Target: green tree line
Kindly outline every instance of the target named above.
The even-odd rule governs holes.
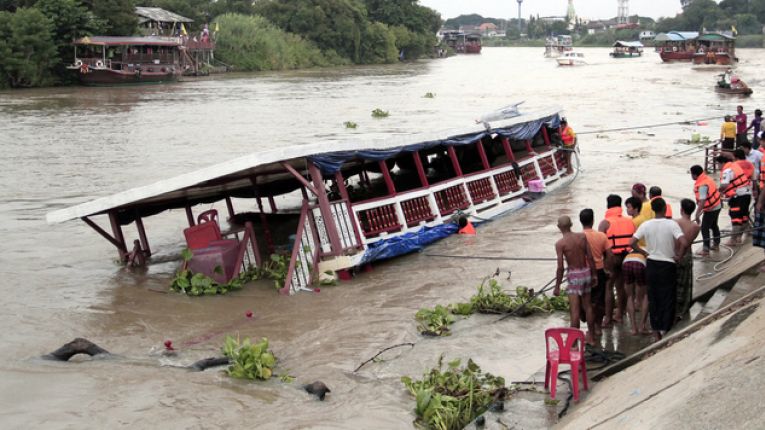
[[[216,57],[240,70],[275,70],[329,65],[385,63],[431,55],[436,41],[436,34],[442,22],[438,12],[419,4],[416,0],[145,0],[0,0],[0,88],[41,86],[69,83],[71,78],[64,66],[72,62],[73,51],[70,43],[75,39],[91,35],[125,36],[136,34],[138,21],[133,9],[138,5],[160,7],[195,20],[190,31],[200,30],[203,24],[217,22],[218,26]]]

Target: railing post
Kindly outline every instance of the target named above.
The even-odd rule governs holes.
[[[463,173],[458,159],[456,155],[456,152],[453,146],[448,146],[447,148],[447,152],[450,158],[456,176],[459,177],[463,176]]]
[[[341,255],[342,251],[342,247],[337,230],[337,226],[333,217],[324,185],[322,175],[319,169],[313,163],[309,161],[308,168],[314,187],[317,193],[318,202],[320,211],[324,220],[324,224],[330,243],[332,255],[337,256]]]
[[[231,198],[228,195],[225,199],[228,212],[230,218],[233,218],[235,214]]]
[[[141,245],[142,249],[145,253],[147,257],[151,256],[151,252],[147,238],[143,222],[141,217],[137,214],[135,221],[138,232]]]
[[[547,147],[551,147],[551,141],[549,135],[549,134],[547,131],[547,127],[543,124],[541,128],[541,129],[545,144]]]
[[[110,220],[113,236],[116,241],[118,245],[118,251],[120,259],[122,262],[126,261],[128,251],[127,250],[123,233],[120,225],[116,215],[113,211],[108,214]]]
[[[423,188],[428,188],[429,184],[420,155],[418,150],[412,153],[414,158],[414,162],[416,167],[421,184]]]
[[[483,168],[485,171],[489,170],[491,166],[490,165],[483,143],[482,139],[478,139],[475,144],[481,160]]]
[[[355,212],[353,211],[352,206],[348,192],[344,182],[344,178],[340,170],[335,173],[335,180],[341,196],[345,202],[350,220],[353,227],[354,233],[356,240],[356,248],[363,248],[361,234],[359,230],[359,226],[358,219]]]
[[[189,225],[189,227],[193,227],[195,225],[195,221],[194,219],[192,210],[190,206],[186,204],[185,211]]]
[[[509,162],[515,162],[516,160],[510,144],[509,142],[509,138],[503,136],[502,140],[502,144],[507,158]]]
[[[387,164],[385,160],[379,160],[378,164],[382,174],[387,188],[388,194],[392,196],[396,194],[395,188],[390,172],[387,167]]]

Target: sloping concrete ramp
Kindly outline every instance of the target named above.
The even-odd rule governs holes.
[[[712,428],[763,429],[762,389],[765,385],[765,304],[761,289],[720,312],[723,317],[710,316],[708,323],[675,342],[635,365],[600,382],[556,427],[568,429],[691,429]]]

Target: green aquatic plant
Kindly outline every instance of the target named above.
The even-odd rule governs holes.
[[[356,129],[358,125],[357,123],[351,121],[348,121],[344,122],[345,127],[349,129]]]
[[[431,336],[448,336],[450,333],[448,326],[454,323],[455,319],[454,317],[447,308],[441,305],[437,305],[434,309],[425,308],[421,309],[416,313],[415,318],[418,323],[418,329],[421,334]]]
[[[503,291],[501,285],[492,278],[487,285],[483,282],[478,288],[477,294],[471,297],[471,303],[474,310],[480,313],[495,313],[499,314],[515,312],[519,316],[527,316],[537,312],[549,313],[555,311],[568,311],[568,299],[564,290],[559,297],[550,297],[544,294],[535,294],[533,290],[521,286],[517,287],[514,297]]]
[[[372,117],[375,118],[384,118],[389,116],[389,112],[388,111],[384,111],[378,108],[377,108],[372,111]]]
[[[235,378],[254,380],[267,380],[274,375],[273,369],[276,367],[277,360],[273,353],[268,351],[269,345],[267,338],[263,338],[255,344],[251,343],[250,339],[246,338],[242,341],[229,335],[225,337],[224,345],[222,349],[223,354],[230,359],[231,364],[226,370],[228,375]]]
[[[274,285],[277,290],[284,286],[289,267],[290,257],[285,255],[275,254],[271,254],[268,262],[264,263],[260,271],[261,277],[272,279],[274,281]]]
[[[193,273],[186,268],[193,255],[192,250],[185,249],[180,253],[184,261],[183,269],[178,271],[171,282],[170,289],[191,296],[195,296],[225,294],[231,291],[240,290],[246,283],[260,278],[260,271],[253,266],[249,266],[232,279],[225,283],[219,283],[210,277],[201,273]],[[220,274],[222,270],[221,266],[216,266],[214,272]]]
[[[487,411],[492,404],[503,402],[508,392],[503,378],[484,373],[476,363],[469,359],[466,366],[460,367],[461,360],[457,359],[448,363],[447,369],[443,370],[443,356],[440,356],[437,367],[424,374],[422,380],[414,380],[409,377],[402,377],[401,381],[415,399],[416,426],[424,429],[454,430],[461,429],[480,415]]]

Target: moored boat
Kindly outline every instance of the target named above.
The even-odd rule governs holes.
[[[560,56],[556,60],[559,66],[579,66],[587,64],[584,58],[584,54],[578,52],[570,51]]]
[[[338,271],[419,250],[426,245],[457,232],[453,217],[464,214],[476,223],[525,206],[528,200],[545,195],[542,190],[563,187],[571,176],[571,153],[560,148],[560,107],[523,111],[507,109],[466,128],[440,133],[424,133],[378,141],[363,142],[353,139],[332,143],[330,153],[326,143],[291,146],[252,154],[231,161],[47,214],[49,224],[81,219],[116,247],[123,263],[136,255],[151,256],[143,219],[173,209],[185,210],[188,227],[184,230],[187,246],[194,251],[190,266],[210,276],[219,275],[229,279],[241,271],[248,257],[255,266],[264,264],[260,256],[282,252],[289,257],[289,268],[282,293],[294,293],[311,285],[321,272]],[[216,203],[229,214],[229,228],[223,230],[216,211],[208,208]],[[138,238],[131,242],[126,238],[123,227],[134,223]],[[96,223],[99,217],[107,219],[111,233]],[[236,213],[234,208],[257,208],[256,212]],[[194,208],[203,206],[203,212],[194,217]],[[128,253],[128,242],[133,244],[133,251]],[[177,243],[165,244],[177,250]]]
[[[610,56],[614,58],[629,58],[638,57],[642,56],[643,50],[643,44],[638,41],[616,41],[613,45],[614,51],[610,53]]]
[[[698,37],[698,32],[688,32],[673,31],[666,33],[662,33],[656,36],[654,40],[655,47],[663,62],[692,62],[696,51],[696,40]]]
[[[705,33],[698,37],[697,42],[697,50],[693,57],[693,64],[697,66],[726,66],[731,65],[738,61],[735,55],[735,37],[724,33]]]
[[[81,83],[88,85],[108,85],[154,83],[168,82],[177,80],[181,73],[180,60],[180,42],[176,38],[153,37],[128,37],[95,36],[79,39],[73,42],[75,49],[73,63],[66,67],[77,74]]]

